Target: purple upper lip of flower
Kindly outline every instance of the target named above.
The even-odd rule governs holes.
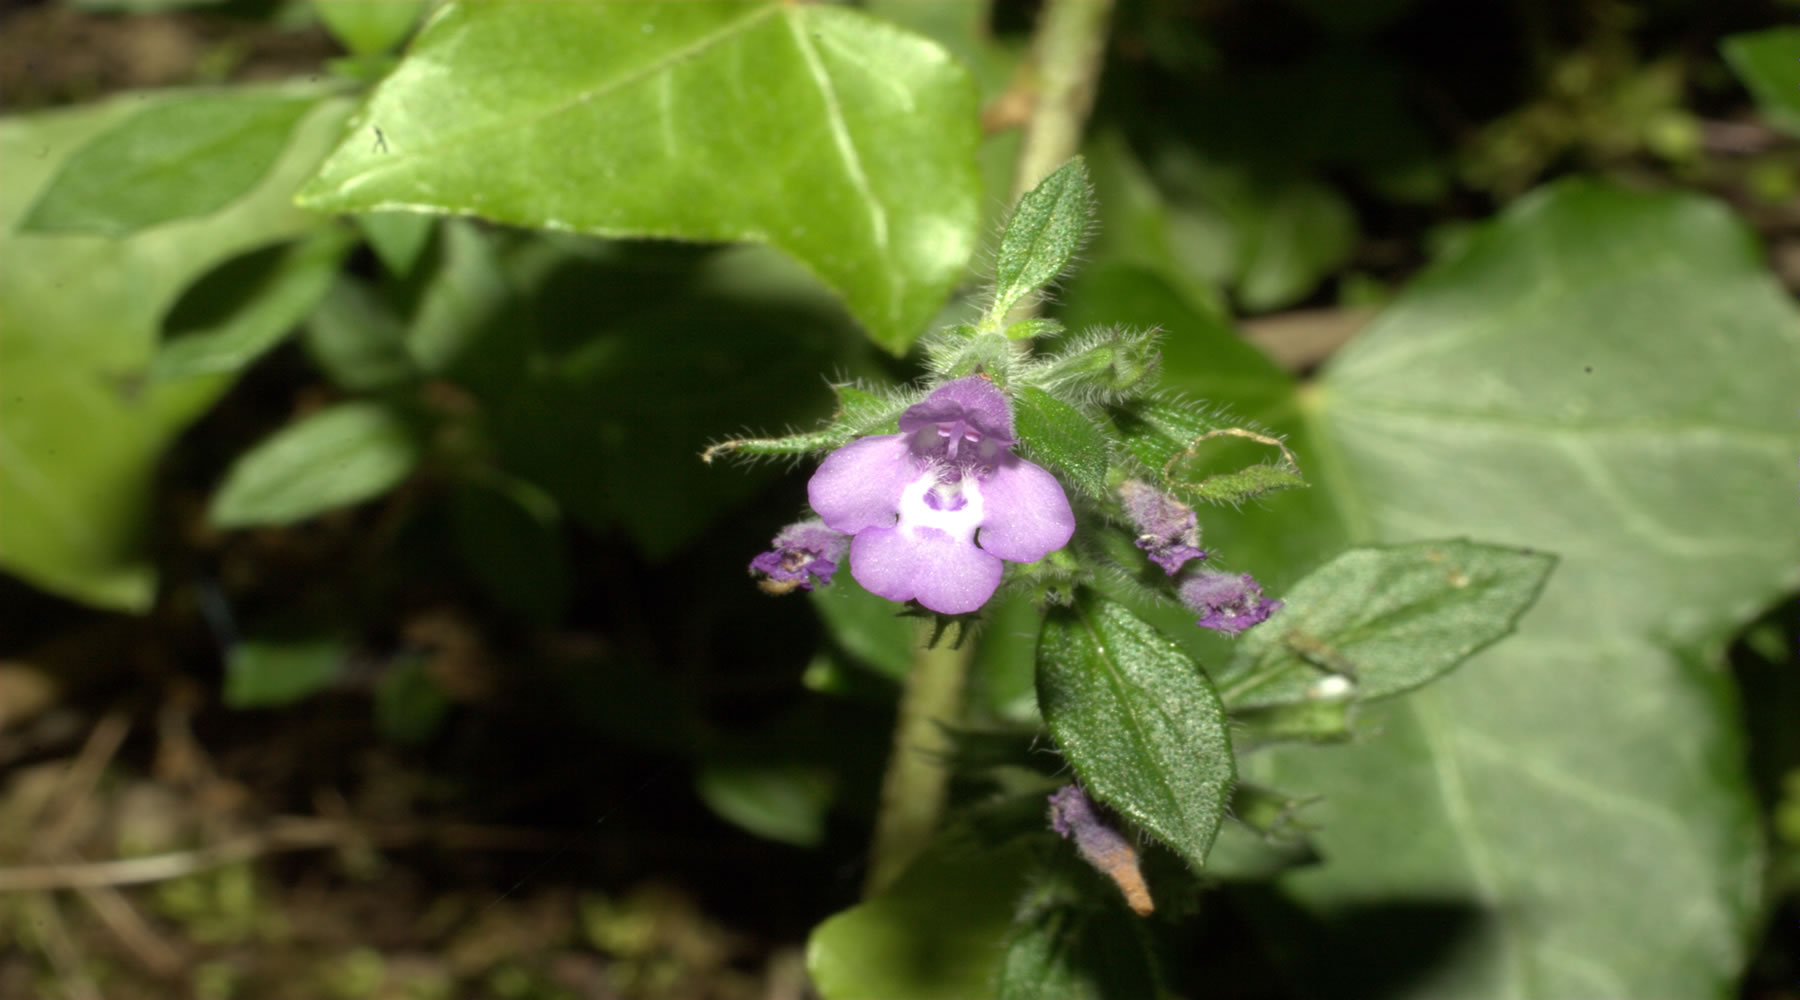
[[[971,376],[946,383],[900,416],[898,434],[861,438],[829,454],[808,484],[809,502],[829,528],[855,536],[850,552],[851,574],[869,591],[894,601],[918,600],[925,608],[947,614],[971,612],[985,604],[1000,582],[1004,561],[1032,562],[1065,545],[1073,534],[1074,514],[1060,485],[1048,471],[1013,454],[1012,412],[1003,392],[984,377]]]

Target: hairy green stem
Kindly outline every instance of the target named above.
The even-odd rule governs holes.
[[[889,886],[926,844],[938,824],[947,795],[949,743],[942,726],[958,721],[974,644],[929,646],[933,625],[926,624],[914,652],[912,669],[900,697],[893,745],[883,783],[864,896],[873,896]],[[1014,202],[1079,150],[1080,138],[1098,85],[1112,0],[1048,0],[1035,32],[1033,52],[1037,98],[1016,165],[1013,196]]]
[[[1015,201],[1079,151],[1082,134],[1098,86],[1113,0],[1048,0],[1032,41],[1036,98],[1015,168],[1013,195]]]
[[[911,670],[901,695],[893,745],[884,780],[864,895],[872,896],[889,886],[929,839],[943,810],[948,776],[947,761],[951,746],[942,726],[958,721],[974,642],[942,642],[930,647],[936,623],[922,620]]]

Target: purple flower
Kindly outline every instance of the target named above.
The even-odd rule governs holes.
[[[1207,571],[1192,575],[1180,583],[1178,590],[1181,601],[1201,616],[1197,625],[1232,636],[1265,620],[1276,610],[1283,606],[1283,602],[1266,598],[1251,574],[1234,575],[1225,573]]]
[[[1071,784],[1050,795],[1049,819],[1052,829],[1065,839],[1072,838],[1081,857],[1114,882],[1125,896],[1132,909],[1140,915],[1148,915],[1154,908],[1146,883],[1141,873],[1138,854],[1131,842],[1101,819],[1088,795],[1077,785]]]
[[[829,584],[848,543],[848,536],[832,530],[818,519],[810,519],[787,526],[773,540],[774,549],[757,555],[749,565],[750,572],[763,575],[757,585],[770,594],[785,594],[797,589],[812,590],[815,579],[822,584]]]
[[[1199,528],[1192,508],[1140,481],[1128,480],[1119,486],[1118,492],[1128,515],[1140,534],[1134,543],[1169,576],[1173,576],[1188,561],[1206,559],[1206,553],[1198,547]]]
[[[829,528],[855,536],[850,551],[851,574],[869,591],[893,601],[917,600],[925,608],[947,614],[971,612],[983,606],[1000,584],[1003,561],[1034,562],[1069,542],[1074,526],[1073,511],[1060,485],[1049,472],[1012,454],[1013,432],[1010,408],[1003,392],[984,377],[972,376],[946,383],[900,415],[898,434],[860,438],[830,454],[808,482],[809,503]]]

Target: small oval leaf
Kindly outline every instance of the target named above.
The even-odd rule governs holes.
[[[275,433],[234,462],[208,512],[213,523],[226,528],[288,523],[377,496],[404,479],[419,459],[418,444],[406,423],[390,409],[373,401],[340,404],[311,415]]]
[[[1054,280],[1069,264],[1086,237],[1094,211],[1092,189],[1082,157],[1076,157],[1065,163],[1022,197],[1005,230],[997,256],[994,303],[988,315],[997,321],[1023,297]]]
[[[24,232],[81,233],[117,237],[172,220],[212,213],[249,192],[274,167],[299,119],[318,102],[316,98],[261,92],[206,93],[154,105],[94,138],[70,158],[30,210],[20,228]]]
[[[1038,659],[1038,692],[1044,719],[1088,792],[1167,844],[1195,868],[1201,867],[1217,833],[1235,777],[1234,760],[1221,703],[1198,664],[1154,628],[1121,605],[1090,594],[1047,620]]]
[[[1549,554],[1459,539],[1351,549],[1304,578],[1281,595],[1287,606],[1278,616],[1245,634],[1220,682],[1221,693],[1232,710],[1319,701],[1370,700],[1408,691],[1452,669],[1468,657],[1506,635],[1536,599],[1557,559]]]

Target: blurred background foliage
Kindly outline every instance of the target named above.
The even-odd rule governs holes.
[[[841,577],[812,600],[770,600],[748,585],[743,566],[804,503],[804,469],[702,465],[697,454],[721,436],[807,425],[830,413],[829,379],[909,380],[915,315],[966,316],[991,239],[972,249],[975,268],[884,327],[858,274],[765,246],[609,239],[407,213],[320,214],[292,201],[327,158],[379,156],[399,136],[346,127],[363,86],[386,75],[431,4],[233,0],[76,0],[13,5],[0,23],[0,570],[0,861],[19,870],[100,858],[173,857],[190,866],[152,881],[0,894],[0,995],[94,997],[804,996],[800,946],[816,920],[853,902],[911,625]],[[1295,434],[1354,434],[1398,388],[1435,384],[1431,357],[1383,368],[1368,359],[1496,314],[1530,326],[1532,277],[1576,274],[1590,322],[1613,331],[1697,315],[1792,346],[1800,234],[1800,8],[1748,1],[1120,0],[1087,149],[1103,223],[1052,309],[1068,326],[1164,326],[1169,384]],[[1693,739],[1747,759],[1771,863],[1758,869],[1745,998],[1800,998],[1800,703],[1794,602],[1783,599],[1740,635],[1705,634],[1725,612],[1664,622],[1699,673],[1726,643],[1743,729]],[[1414,899],[1375,922],[1418,948],[1335,993],[1316,966],[1395,946],[1300,918],[1295,897],[1255,890],[1164,942],[1166,986],[1184,996],[1396,995],[1441,960],[1465,912]],[[1003,219],[1017,141],[1019,73],[1037,6],[964,0],[869,0],[860,10],[941,44],[973,76],[984,131],[967,167],[978,241]],[[1705,357],[1705,345],[1663,340],[1598,362],[1632,374],[1613,402],[1648,401],[1683,366],[1745,412],[1793,412],[1792,370],[1757,369],[1775,357]],[[1245,527],[1257,509],[1207,521],[1244,564],[1266,557],[1278,588],[1358,529],[1318,488],[1269,502],[1276,529]],[[977,653],[975,722],[1035,723],[1029,602],[998,604]],[[1467,503],[1470,484],[1519,506],[1555,484],[1505,491],[1451,454],[1428,481],[1389,480],[1421,525]],[[1700,526],[1690,564],[1708,605],[1763,599],[1703,545],[1735,526]],[[1322,405],[1305,379],[1430,266],[1439,269],[1346,360]],[[1478,358],[1539,406],[1576,391],[1499,347]],[[1722,464],[1706,469],[1726,489],[1775,491],[1791,549],[1794,495]],[[1283,919],[1307,929],[1310,961],[1251,941]],[[179,169],[120,180],[112,165],[146,147]],[[1577,606],[1623,603],[1603,566]],[[1635,543],[1570,515],[1609,554]],[[1608,257],[1623,247],[1656,264],[1648,278]]]

